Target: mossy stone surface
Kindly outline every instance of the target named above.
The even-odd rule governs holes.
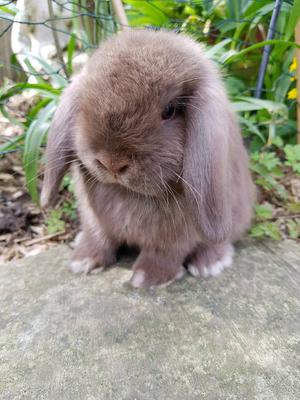
[[[67,268],[70,251],[66,246],[58,247],[37,256],[0,266],[0,398],[4,400],[28,399],[69,400],[242,400],[264,399],[298,400],[300,396],[300,248],[293,242],[283,242],[278,244],[258,243],[238,246],[233,266],[215,279],[200,280],[187,276],[172,286],[149,293],[132,289],[127,283],[131,275],[132,260],[122,259],[117,266],[101,274],[86,276],[72,275]]]

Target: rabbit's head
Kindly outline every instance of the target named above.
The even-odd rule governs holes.
[[[208,60],[200,46],[187,37],[165,32],[136,31],[123,33],[105,42],[92,56],[81,74],[76,77],[64,93],[50,129],[46,155],[47,163],[41,201],[43,206],[53,203],[61,178],[74,159],[80,162],[99,183],[120,185],[145,196],[163,197],[168,193],[172,195],[182,192],[204,238],[211,241],[221,241],[228,236],[232,221],[230,198],[230,184],[228,163],[231,135],[238,133],[238,127],[214,64]]]

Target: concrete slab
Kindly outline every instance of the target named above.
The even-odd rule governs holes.
[[[182,400],[275,399],[298,400],[300,395],[300,250],[295,243],[240,245],[232,268],[216,279],[198,280],[188,277],[170,287],[149,294],[131,289],[127,283],[131,273],[124,259],[118,266],[102,274],[90,276],[74,276],[66,268],[69,251],[67,247],[59,247],[41,255],[5,265],[0,267],[0,398],[6,400],[26,399],[69,400]]]

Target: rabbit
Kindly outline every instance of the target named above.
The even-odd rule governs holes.
[[[70,166],[73,172],[81,226],[70,264],[71,270],[76,273],[88,273],[102,270],[116,262],[116,253],[121,243],[138,246],[140,252],[133,266],[131,285],[137,288],[153,288],[167,285],[181,278],[186,270],[194,277],[207,277],[217,275],[232,263],[234,242],[238,240],[250,226],[255,192],[249,169],[248,156],[242,140],[238,123],[214,62],[207,57],[201,45],[185,35],[161,31],[134,30],[126,31],[107,40],[92,55],[80,74],[75,77],[63,94],[50,128],[46,153],[46,163],[41,198],[41,207],[54,206],[62,178]]]

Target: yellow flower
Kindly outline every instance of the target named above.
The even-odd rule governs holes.
[[[291,89],[288,93],[288,97],[287,95],[288,99],[294,100],[292,99],[297,99],[297,90],[298,89],[295,88]]]
[[[291,72],[296,71],[297,67],[297,61],[296,57],[294,57],[292,63],[289,68],[290,73]]]

